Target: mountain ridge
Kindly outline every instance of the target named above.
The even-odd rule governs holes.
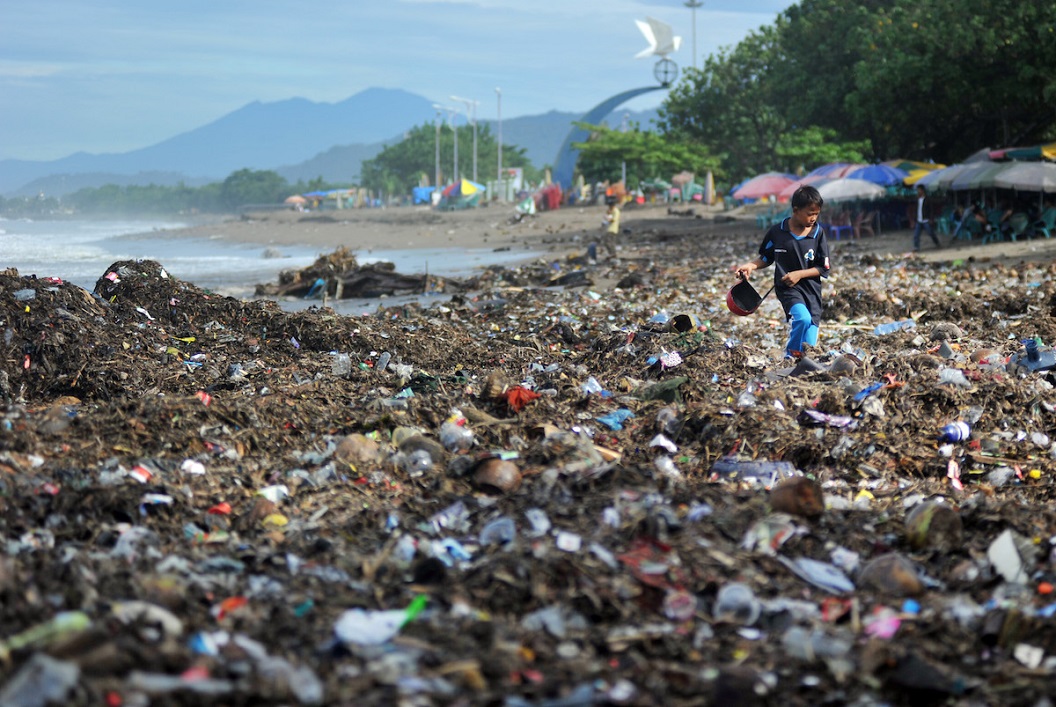
[[[327,181],[346,182],[358,180],[361,162],[375,156],[388,145],[399,141],[407,130],[435,119],[434,101],[401,89],[369,88],[336,103],[318,103],[298,96],[271,102],[252,101],[212,121],[149,146],[121,153],[89,153],[82,150],[57,160],[37,161],[14,159],[0,160],[0,193],[8,197],[37,195],[60,196],[82,188],[112,184],[198,185],[223,179],[238,169],[273,170],[292,182],[320,177]],[[524,147],[526,156],[537,166],[553,163],[556,153],[573,122],[583,114],[551,111],[540,115],[505,118],[502,123],[504,144]],[[656,117],[656,110],[629,113],[644,126]],[[496,129],[496,121],[478,119],[479,124]]]

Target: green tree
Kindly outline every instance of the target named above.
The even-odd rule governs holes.
[[[592,183],[602,181],[619,181],[625,164],[628,177],[628,188],[635,189],[641,181],[659,177],[666,179],[679,172],[686,170],[699,174],[709,171],[720,172],[720,160],[698,143],[682,141],[653,132],[640,130],[639,125],[634,125],[626,132],[603,126],[576,122],[577,126],[591,133],[587,142],[572,144],[579,152],[577,166],[586,181]]]
[[[866,161],[871,151],[870,141],[840,142],[836,130],[813,126],[803,129],[790,130],[780,137],[774,151],[781,162],[783,171],[792,172],[807,171],[821,165],[834,162],[860,163]]]
[[[701,70],[689,70],[671,92],[661,111],[661,130],[700,141],[722,158],[725,167],[734,179],[781,167],[784,160],[802,151],[802,145],[789,152],[796,131],[830,130],[825,139],[847,146],[870,144],[863,157],[870,161],[900,157],[952,162],[986,146],[1029,145],[1056,139],[1056,31],[1056,4],[1001,0],[805,0],[788,8],[771,26],[762,28],[735,46],[709,58]]]
[[[764,26],[758,33],[751,33],[737,46],[708,58],[701,70],[687,72],[685,79],[673,88],[660,111],[659,129],[680,141],[696,141],[721,157],[725,169],[733,179],[777,168],[775,146],[787,125],[787,114],[777,106],[773,97],[775,88],[768,80],[770,68],[778,59],[776,30]]]
[[[289,186],[285,179],[273,171],[256,171],[248,169],[242,169],[231,174],[224,181],[220,190],[220,196],[223,203],[228,209],[235,210],[247,204],[263,204],[280,203],[288,194]]]
[[[407,194],[414,186],[434,184],[437,165],[436,152],[438,134],[440,153],[439,166],[441,184],[451,183],[454,169],[454,132],[444,124],[438,131],[434,124],[428,123],[408,131],[401,142],[388,146],[372,159],[364,161],[361,168],[361,180],[364,187],[389,194]],[[477,124],[477,148],[478,180],[488,181],[494,173],[492,166],[497,164],[498,146],[487,124]],[[461,125],[458,129],[458,159],[461,176],[472,178],[473,154],[473,135],[471,126]],[[524,168],[528,179],[537,178],[522,148],[513,145],[503,144],[503,167]]]
[[[1056,137],[1056,73],[1056,3],[1028,3],[1017,0],[898,0],[891,9],[878,14],[871,26],[860,28],[856,38],[868,51],[855,66],[855,89],[846,103],[852,124],[859,125],[869,119],[876,121],[878,134],[889,137],[890,152],[914,156],[932,156],[941,161],[955,161],[980,148],[1036,143]]]

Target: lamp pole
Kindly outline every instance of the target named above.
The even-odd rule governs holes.
[[[456,97],[458,96],[450,96],[449,98],[454,101],[463,102],[466,106],[467,119],[472,123],[473,145],[473,156],[472,160],[473,174],[473,181],[477,182],[477,133],[476,110],[479,101]]]
[[[693,68],[697,69],[697,55],[696,32],[696,9],[702,6],[703,4],[702,0],[686,0],[684,3],[685,6],[691,9],[692,19],[692,49],[693,53],[692,62]]]
[[[440,129],[442,121],[442,114],[437,110],[434,122],[435,124],[435,175],[434,188],[439,189],[440,187]]]
[[[501,88],[497,87],[495,89],[497,97],[497,140],[498,146],[497,155],[497,172],[498,188],[503,190],[503,199],[505,196],[505,191],[502,180],[502,124],[501,101]]]
[[[460,179],[460,175],[458,163],[458,145],[457,120],[457,110],[451,107],[433,104],[434,109],[447,111],[449,116],[449,122],[453,131],[454,140],[453,159],[454,169],[452,177],[452,183],[456,182]]]

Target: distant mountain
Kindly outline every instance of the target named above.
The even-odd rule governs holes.
[[[370,88],[338,103],[315,103],[299,97],[271,103],[253,102],[205,125],[148,147],[119,154],[90,154],[81,152],[53,161],[0,160],[0,193],[9,196],[44,194],[59,196],[83,188],[114,184],[198,185],[219,180],[241,168],[274,170],[292,182],[320,177],[333,182],[355,181],[359,176],[361,162],[378,154],[385,146],[401,139],[405,131],[434,119],[433,101],[398,89]],[[543,115],[503,119],[503,143],[524,148],[526,156],[536,167],[553,163],[560,145],[579,114],[552,111]],[[630,115],[645,128],[655,116],[656,110]],[[490,167],[479,166],[480,179],[488,179]],[[479,121],[490,125],[494,135],[498,129],[493,121]]]

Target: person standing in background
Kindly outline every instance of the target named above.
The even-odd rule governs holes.
[[[926,191],[923,185],[916,186],[917,196],[916,221],[913,237],[913,251],[916,252],[920,251],[920,238],[922,229],[926,227],[931,238],[937,248],[942,247],[937,236],[933,222],[930,220],[928,212],[930,208],[926,199]]]

